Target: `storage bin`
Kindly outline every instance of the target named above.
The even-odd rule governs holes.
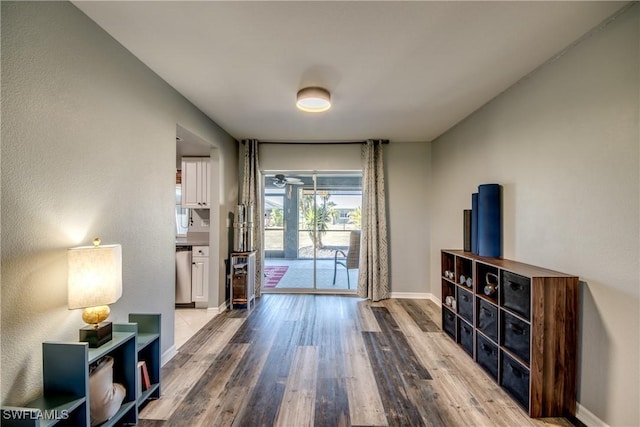
[[[476,333],[476,357],[477,363],[495,379],[497,380],[498,376],[498,347],[485,337],[478,333]]]
[[[464,321],[465,320],[458,319],[458,342],[462,347],[469,355],[473,357],[473,327]]]
[[[477,328],[497,343],[498,341],[498,308],[489,302],[481,298],[478,298],[477,324]]]
[[[473,297],[472,293],[461,288],[457,287],[458,296],[457,301],[458,311],[459,315],[471,323],[473,323]]]
[[[519,402],[528,412],[529,408],[529,370],[516,361],[507,354],[503,352],[502,355],[502,362],[501,366],[502,370],[501,375],[501,386],[509,392],[515,400]]]
[[[508,271],[502,271],[501,290],[501,298],[503,307],[507,308],[529,320],[530,318],[530,296],[531,292],[530,279],[526,277],[518,275]]]
[[[502,345],[509,350],[526,363],[529,364],[530,360],[530,325],[514,316],[503,311],[502,333],[503,339]]]
[[[443,315],[443,330],[455,340],[456,334],[456,316],[454,313],[443,307],[442,311]]]

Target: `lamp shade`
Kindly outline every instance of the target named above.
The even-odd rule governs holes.
[[[107,245],[103,246],[85,246],[68,249],[68,309],[75,309],[107,305],[115,302],[122,296],[122,254],[121,245]]]

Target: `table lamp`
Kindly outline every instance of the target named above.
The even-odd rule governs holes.
[[[88,324],[79,331],[80,341],[89,343],[89,347],[94,348],[98,347],[112,339],[112,322],[105,322],[110,312],[108,305],[117,301],[122,296],[122,254],[121,245],[112,245],[100,246],[100,238],[95,238],[92,246],[75,247],[68,250],[68,309],[75,309],[84,308],[82,318]]]

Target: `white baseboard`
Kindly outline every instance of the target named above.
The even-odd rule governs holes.
[[[611,427],[595,415],[579,403],[577,403],[576,412],[576,418],[589,427]]]
[[[440,304],[440,300],[435,297],[432,293],[422,293],[402,292],[391,292],[391,298],[396,299],[404,298],[407,299],[428,299]]]
[[[164,352],[161,356],[161,366],[163,366],[171,360],[177,353],[177,349],[175,345],[172,345],[171,347]]]
[[[442,303],[440,299],[433,294],[429,294],[429,299],[435,303],[439,305],[443,304]]]
[[[216,315],[221,313],[227,310],[228,306],[227,302],[225,300],[220,306],[216,307],[208,307],[207,310],[210,313],[216,314]]]

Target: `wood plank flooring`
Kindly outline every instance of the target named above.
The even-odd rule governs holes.
[[[249,316],[245,310],[227,311],[214,318],[182,347],[179,353],[162,370],[162,397],[148,403],[141,413],[139,425],[144,427],[203,426],[404,426],[573,426],[581,423],[561,418],[532,420],[440,329],[440,308],[432,301],[395,299],[374,303],[353,297],[329,295],[269,294],[262,296]]]

